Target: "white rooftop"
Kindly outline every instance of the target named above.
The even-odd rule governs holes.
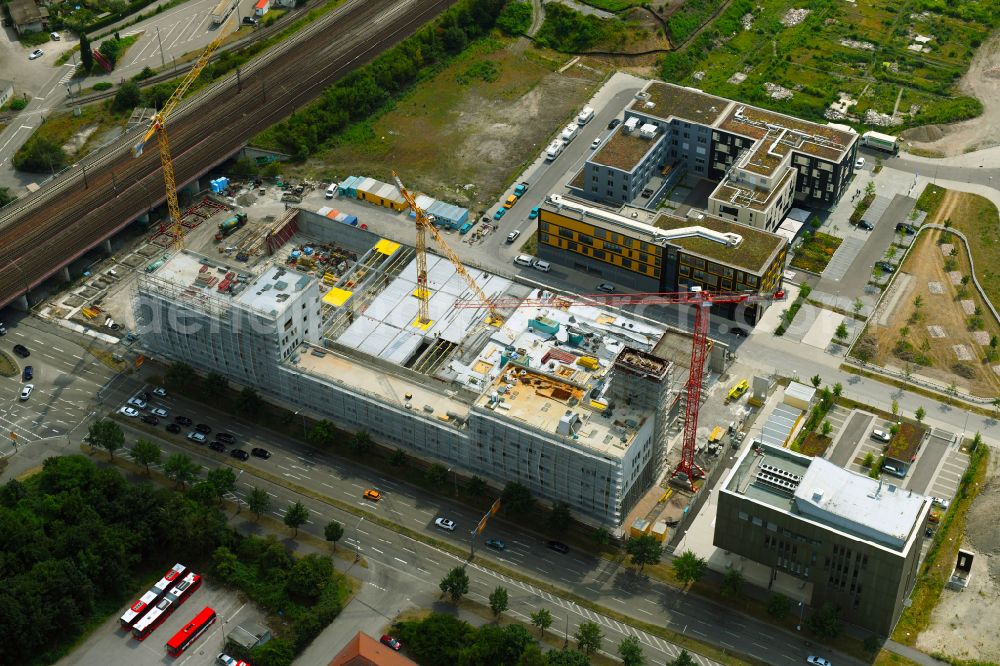
[[[251,283],[236,297],[236,301],[255,310],[275,316],[286,309],[294,301],[293,297],[306,289],[312,280],[309,276],[303,273],[277,265],[271,265],[267,270]]]
[[[918,528],[928,499],[924,496],[899,487],[848,471],[821,458],[814,458],[802,478],[794,494],[794,506],[802,515],[831,525],[898,550],[903,548],[913,531]]]

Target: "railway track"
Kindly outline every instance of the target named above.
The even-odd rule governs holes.
[[[200,91],[177,110],[168,125],[177,183],[185,184],[232,154],[251,137],[318,96],[326,87],[412,33],[455,0],[350,0],[288,40],[251,61],[236,75],[229,76]],[[19,202],[0,219],[0,305],[4,305],[44,281],[55,272],[125,226],[131,220],[165,197],[158,152],[153,144],[138,159],[132,157],[132,147],[143,132],[135,131],[78,165],[38,193]]]

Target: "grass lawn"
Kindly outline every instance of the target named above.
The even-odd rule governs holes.
[[[648,3],[648,0],[581,0],[582,4],[590,5],[590,6],[612,12],[616,12],[633,7],[641,6]]]
[[[953,208],[945,209],[939,224],[948,220],[954,228],[962,232],[969,242],[976,269],[976,276],[994,307],[1000,307],[1000,219],[996,206],[989,200],[978,195],[962,193],[958,195]]]
[[[820,232],[813,232],[811,236],[802,243],[796,251],[791,266],[816,273],[821,273],[825,268],[835,252],[841,244],[843,239]]]

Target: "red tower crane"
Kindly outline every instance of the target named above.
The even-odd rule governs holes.
[[[685,419],[681,460],[672,473],[672,478],[682,481],[694,490],[694,480],[704,477],[704,470],[695,463],[696,440],[710,317],[708,310],[713,304],[748,303],[767,302],[784,299],[784,291],[767,294],[748,292],[708,292],[694,286],[690,291],[658,293],[636,293],[616,295],[602,294],[569,295],[552,294],[531,298],[502,297],[485,301],[470,299],[455,301],[455,308],[472,308],[487,307],[492,311],[521,307],[565,307],[576,304],[600,304],[619,307],[629,305],[689,304],[696,306],[689,376],[686,386],[688,395],[685,410]]]

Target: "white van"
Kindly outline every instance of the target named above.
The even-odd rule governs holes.
[[[543,260],[534,260],[533,267],[537,270],[544,272],[550,272],[550,264]]]
[[[326,199],[331,199],[335,197],[337,193],[337,183],[331,183],[329,187],[326,189],[325,196]]]
[[[535,261],[534,257],[530,255],[521,254],[516,256],[513,260],[515,264],[528,267],[532,267]]]

